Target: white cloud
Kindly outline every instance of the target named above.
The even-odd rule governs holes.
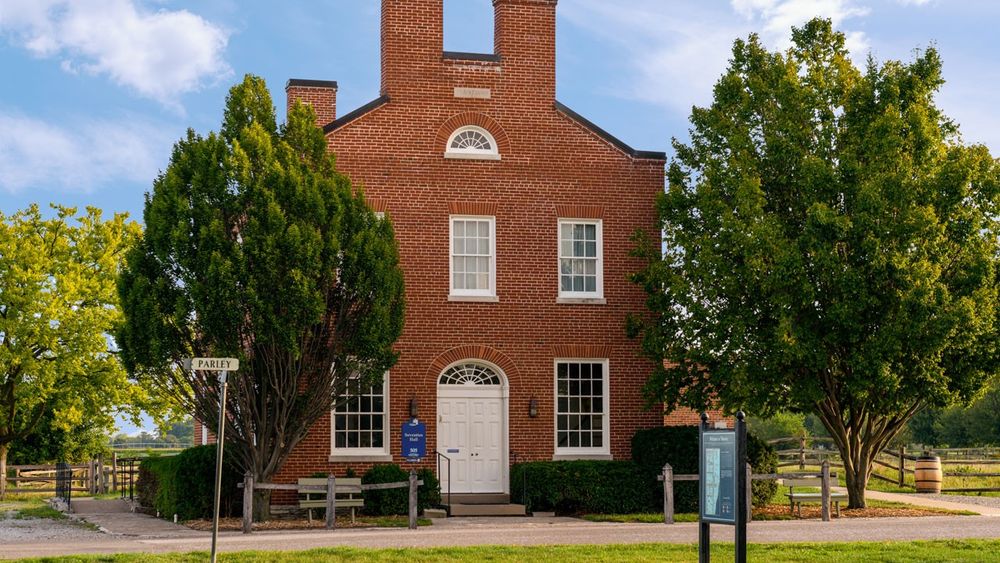
[[[560,7],[560,14],[573,24],[623,50],[623,62],[630,66],[633,75],[618,83],[616,95],[650,102],[686,116],[692,105],[704,103],[710,99],[712,86],[725,69],[733,40],[746,34],[745,29],[720,19],[716,3],[663,2],[659,0],[578,0]]]
[[[213,83],[232,73],[223,56],[228,40],[227,31],[186,10],[148,10],[134,0],[3,0],[0,4],[0,33],[8,36],[12,42],[43,58],[58,58],[64,71],[107,76],[114,82],[174,109],[179,109],[179,95],[199,89],[204,83]]]
[[[898,4],[907,5],[911,5],[922,6],[930,3],[933,0],[896,0]]]
[[[686,116],[692,105],[705,105],[711,101],[712,87],[724,71],[730,58],[733,41],[757,31],[768,48],[783,49],[790,45],[791,28],[803,24],[813,17],[829,17],[838,29],[843,30],[842,22],[867,15],[869,11],[852,0],[732,0],[729,5],[719,2],[665,2],[661,0],[577,0],[560,6],[560,14],[573,24],[623,50],[633,75],[619,86],[618,95],[657,104],[672,112]],[[867,55],[870,43],[863,32],[846,30],[847,44],[854,58],[861,59]]]
[[[800,26],[811,19],[817,17],[830,18],[835,28],[840,28],[845,20],[867,15],[870,11],[853,0],[731,0],[733,9],[756,26],[761,24],[760,33],[763,40],[773,48],[784,49],[790,46],[790,34],[792,26]],[[855,57],[864,57],[869,49],[869,44],[863,32],[846,31],[848,48]]]
[[[134,182],[150,184],[164,165],[174,139],[162,127],[130,116],[120,120],[85,120],[65,125],[58,125],[19,114],[0,112],[0,191],[15,193],[27,189],[84,193],[89,193],[98,187],[117,182]]]

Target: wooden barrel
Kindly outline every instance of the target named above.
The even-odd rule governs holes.
[[[915,476],[916,492],[921,493],[940,493],[942,480],[943,476],[941,466],[940,458],[936,456],[925,455],[918,458],[916,462],[915,471]]]

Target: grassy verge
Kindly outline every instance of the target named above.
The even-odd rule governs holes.
[[[584,520],[595,522],[634,523],[647,523],[658,524],[663,522],[663,513],[637,513],[635,514],[590,514],[582,516]],[[975,511],[954,510],[932,507],[925,507],[897,502],[874,500],[868,500],[868,509],[902,510],[915,509],[923,512],[943,515],[970,516],[979,515]],[[798,518],[789,513],[786,504],[781,504],[772,500],[771,507],[780,506],[781,510],[771,510],[767,512],[762,512],[755,510],[753,516],[754,520],[792,520]],[[675,522],[697,522],[699,516],[695,513],[681,513],[675,515]]]
[[[349,548],[330,548],[296,552],[241,552],[220,554],[220,561],[235,563],[252,563],[277,562],[300,563],[318,561],[362,563],[367,562],[460,562],[481,560],[490,561],[600,562],[623,561],[662,561],[697,562],[697,547],[692,545],[640,544],[597,546],[478,547],[419,549],[389,549],[373,550]],[[755,544],[748,547],[749,560],[773,563],[801,563],[834,561],[849,563],[877,561],[887,563],[923,561],[947,562],[974,561],[987,563],[1000,562],[1000,541],[991,540],[881,543],[867,542],[849,543]],[[72,561],[79,562],[107,561],[129,563],[204,562],[207,552],[196,553],[154,555],[144,554],[95,555],[23,560],[34,562]],[[713,544],[712,557],[721,560],[732,560],[733,544]]]
[[[38,506],[23,508],[15,511],[13,517],[16,519],[25,519],[40,518],[58,520],[63,520],[67,519],[67,515],[47,505]]]

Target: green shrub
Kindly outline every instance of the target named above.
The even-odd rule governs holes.
[[[511,490],[514,501],[525,505],[529,511],[553,511],[563,514],[592,513],[605,514],[644,512],[655,509],[650,492],[650,485],[637,464],[630,461],[547,461],[516,464],[511,468]]]
[[[656,498],[662,499],[662,486],[655,478],[662,473],[663,464],[670,463],[675,474],[698,474],[698,426],[673,426],[639,430],[632,439],[632,457],[640,467]],[[774,473],[777,468],[777,455],[772,446],[752,435],[748,435],[747,452],[749,461],[755,473]],[[698,481],[674,482],[675,512],[698,512]],[[777,488],[776,481],[753,481],[752,486],[752,501],[754,506],[764,506],[773,495]]]
[[[418,509],[422,511],[427,508],[441,505],[441,491],[440,482],[432,469],[424,468],[417,471],[419,481],[420,480],[424,482],[418,489]]]
[[[364,513],[373,516],[402,515],[408,514],[409,506],[409,496],[408,488],[382,490],[370,490],[364,491]],[[424,485],[418,488],[418,510],[439,505],[441,501],[440,490],[440,484],[432,470],[424,468],[417,471],[418,479],[423,481]],[[398,465],[394,464],[382,464],[374,466],[363,475],[362,484],[409,482],[409,473]]]
[[[408,514],[408,491],[405,487],[399,489],[377,490],[370,490],[364,491],[364,513],[375,516],[398,515]],[[392,483],[397,482],[408,481],[409,477],[407,472],[398,465],[394,464],[381,464],[374,466],[365,473],[362,478],[362,484]]]
[[[159,512],[161,517],[169,519],[176,513],[180,520],[187,520],[211,517],[214,503],[214,483],[216,456],[216,449],[214,445],[189,448],[175,456],[144,459],[140,465],[136,487],[139,503],[143,506]],[[237,484],[243,480],[231,458],[227,457],[223,465],[220,512],[223,517],[240,512],[242,492],[237,489]]]
[[[136,487],[139,503],[144,507],[159,512],[162,517],[171,518],[177,511],[178,488],[176,479],[179,465],[177,456],[147,458],[142,461]]]
[[[182,520],[187,520],[211,517],[214,503],[214,485],[217,449],[214,445],[187,448],[178,455],[178,472],[176,479],[178,490],[183,492],[176,500],[177,515]],[[235,459],[226,451],[224,455],[224,459],[221,482],[220,511],[221,516],[230,516],[241,513],[242,491],[236,486],[243,481],[243,476],[235,466]]]

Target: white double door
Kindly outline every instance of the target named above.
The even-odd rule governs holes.
[[[450,460],[451,493],[506,493],[507,456],[506,449],[507,437],[505,399],[502,386],[497,385],[442,385],[438,387],[437,429],[438,451]],[[443,492],[448,488],[448,461],[442,460],[440,478]]]

